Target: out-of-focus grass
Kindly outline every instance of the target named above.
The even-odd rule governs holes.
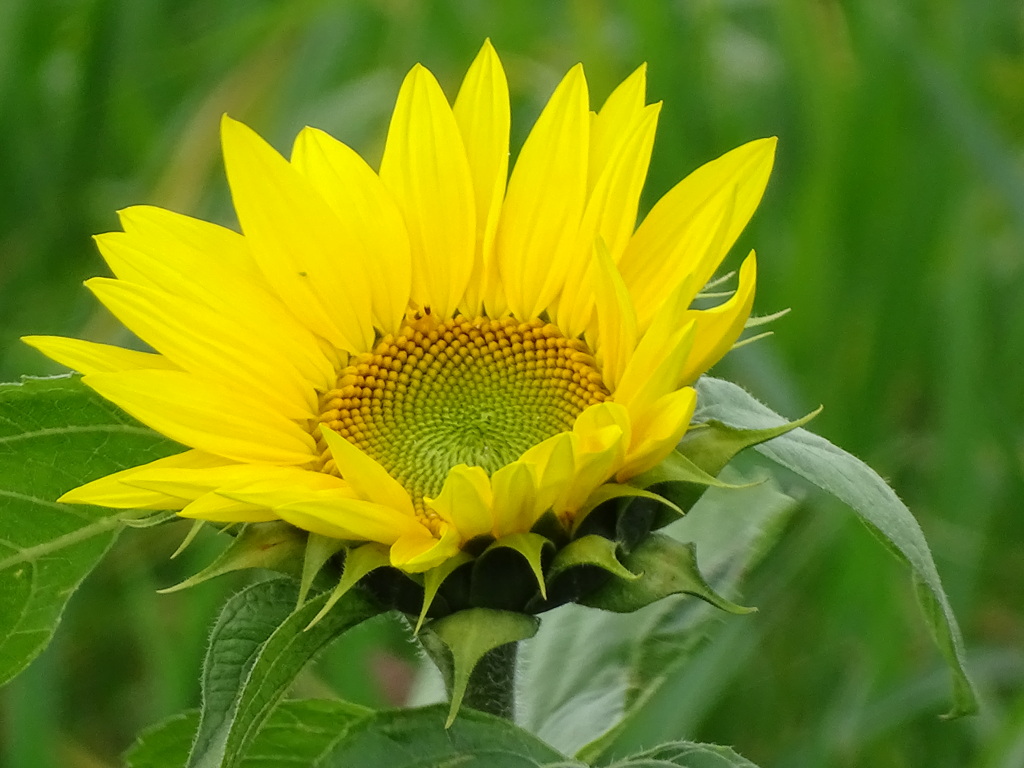
[[[149,202],[230,224],[232,220],[218,155],[217,121],[225,111],[250,123],[285,151],[299,127],[311,123],[337,134],[376,162],[397,85],[412,62],[427,64],[451,93],[485,35],[492,38],[509,69],[518,143],[558,78],[573,62],[584,61],[595,102],[642,61],[649,61],[650,98],[666,100],[645,199],[650,203],[693,167],[752,137],[779,135],[779,161],[767,198],[736,252],[755,244],[761,257],[758,311],[794,307],[773,338],[736,353],[722,369],[792,416],[825,403],[815,428],[869,460],[891,479],[922,521],[964,628],[986,709],[976,720],[941,723],[946,683],[901,573],[869,535],[840,510],[810,501],[787,541],[752,578],[751,597],[762,606],[755,632],[722,632],[699,679],[674,680],[664,698],[644,721],[650,732],[730,743],[763,765],[967,766],[1009,768],[1019,763],[1024,705],[1023,518],[1024,340],[1024,18],[1018,4],[994,0],[913,2],[595,2],[249,2],[158,0],[8,0],[0,5],[0,369],[6,378],[56,370],[14,339],[23,333],[68,333],[117,343],[125,338],[78,284],[103,269],[88,236],[117,227],[116,208]],[[197,700],[196,677],[206,629],[231,580],[174,596],[152,595],[201,563],[200,551],[170,565],[165,534],[128,535],[74,601],[53,649],[4,695],[2,763],[13,768],[110,765],[138,727]],[[381,704],[378,672],[388,661],[373,650],[379,632],[397,659],[409,654],[384,623],[342,643],[302,685]]]

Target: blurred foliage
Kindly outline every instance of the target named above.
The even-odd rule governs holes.
[[[882,0],[462,1],[370,0],[3,0],[0,4],[0,371],[4,379],[56,370],[15,339],[24,333],[61,333],[114,342],[128,341],[79,284],[104,269],[88,237],[117,227],[116,209],[148,202],[229,224],[233,221],[219,158],[217,122],[224,111],[251,124],[284,151],[303,124],[325,128],[377,161],[400,77],[417,60],[432,68],[451,95],[484,37],[491,36],[509,71],[517,145],[563,71],[583,60],[596,104],[639,63],[649,61],[650,97],[665,103],[645,198],[648,204],[699,164],[753,137],[779,135],[781,152],[767,198],[736,252],[755,244],[762,258],[757,311],[793,307],[772,338],[733,354],[717,373],[741,382],[782,412],[795,417],[824,402],[816,429],[886,473],[922,522],[962,625],[985,706],[981,717],[948,724],[936,718],[947,702],[946,676],[919,623],[906,619],[914,600],[901,572],[851,514],[810,499],[781,545],[759,568],[744,599],[762,606],[756,631],[725,622],[712,638],[699,679],[680,679],[646,726],[678,737],[731,744],[758,764],[793,767],[844,765],[1013,768],[1024,753],[1024,515],[1024,364],[1024,9],[1012,0]],[[227,578],[178,595],[153,596],[204,562],[205,539],[179,561],[167,561],[176,544],[163,529],[127,534],[72,603],[54,646],[3,695],[0,763],[12,768],[113,765],[140,727],[197,702],[200,659],[216,606],[240,583]],[[395,625],[378,621],[340,642],[300,684],[306,696],[333,691],[360,703],[378,704],[404,696],[412,652]]]

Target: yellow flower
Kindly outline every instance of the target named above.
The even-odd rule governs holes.
[[[582,66],[572,68],[553,93],[508,175],[510,113],[506,77],[491,44],[485,42],[451,106],[430,71],[416,65],[401,86],[379,172],[374,172],[353,150],[317,129],[303,129],[288,161],[245,126],[225,116],[221,133],[227,174],[242,233],[145,205],[120,212],[124,230],[95,238],[115,278],[93,278],[85,284],[155,354],[59,337],[27,337],[26,342],[84,375],[84,383],[147,425],[189,448],[177,455],[99,479],[65,494],[61,501],[111,507],[180,510],[181,516],[228,523],[281,520],[327,537],[388,546],[392,566],[421,572],[456,556],[470,539],[526,532],[549,510],[568,527],[599,485],[625,482],[663,461],[687,430],[695,405],[694,380],[732,347],[750,314],[755,282],[754,254],[744,260],[732,298],[706,311],[689,307],[751,216],[764,191],[774,156],[775,139],[753,141],[698,169],[665,195],[633,231],[661,104],[645,104],[645,69],[637,70],[592,114]]]

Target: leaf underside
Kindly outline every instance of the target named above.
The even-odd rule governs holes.
[[[929,626],[952,674],[953,706],[947,717],[967,715],[977,711],[977,698],[965,667],[963,640],[923,533],[912,513],[880,476],[865,463],[821,437],[802,429],[796,429],[766,443],[756,446],[755,450],[847,504],[858,516],[913,573],[918,598]],[[698,420],[716,420],[729,427],[741,429],[761,429],[776,426],[786,421],[735,384],[704,376],[698,383]]]

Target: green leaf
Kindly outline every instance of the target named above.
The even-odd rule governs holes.
[[[371,713],[369,709],[343,701],[323,700],[287,700],[276,707],[256,736],[239,764],[240,768],[278,768],[282,765],[310,766],[335,743],[350,725]],[[178,768],[185,764],[199,721],[199,710],[192,710],[168,718],[143,732],[124,756],[126,768]]]
[[[61,377],[45,379],[28,379],[20,384],[0,384],[0,684],[10,680],[47,646],[68,599],[111,546],[123,526],[124,517],[148,517],[151,512],[116,512],[95,507],[60,504],[54,501],[66,491],[97,478],[181,451],[180,447],[142,426],[81,384],[80,377]]]
[[[756,447],[759,452],[849,505],[866,525],[882,539],[898,558],[910,566],[926,620],[951,671],[953,682],[953,707],[946,717],[956,717],[977,712],[976,694],[966,671],[962,637],[921,528],[909,510],[879,475],[863,462],[824,439],[801,428]],[[726,424],[738,430],[776,428],[783,419],[737,386],[725,381],[704,377],[698,383],[698,419],[714,419],[723,423],[718,429],[728,431]]]
[[[485,655],[502,647],[531,637],[535,634],[540,622],[535,616],[486,608],[469,608],[430,622],[421,635],[422,642],[442,671],[451,694],[450,709],[446,727],[450,726],[459,711],[473,672]],[[484,681],[478,686],[486,697],[485,684],[493,681],[499,689],[512,684],[510,680]]]
[[[379,712],[353,725],[331,752],[316,764],[317,768],[349,768],[367,766],[385,766],[389,768],[437,768],[441,766],[464,768],[541,768],[545,766],[570,766],[565,757],[541,741],[506,720],[471,710],[464,711],[447,731],[445,727],[446,712],[443,705],[417,709]]]
[[[309,630],[304,630],[328,599],[324,592],[295,610],[298,582],[288,579],[276,579],[257,583],[240,592],[227,602],[213,630],[203,672],[203,703],[200,724],[188,763],[189,768],[231,768],[244,752],[273,708],[307,662],[343,631],[380,612],[379,608],[357,591],[350,591],[332,610]]]
[[[681,741],[658,746],[611,765],[609,768],[663,768],[667,766],[680,766],[684,768],[758,768],[755,764],[744,758],[728,747],[716,745]]]
[[[735,614],[746,614],[757,610],[738,605],[722,597],[706,582],[697,565],[695,546],[692,542],[682,543],[662,534],[651,534],[633,550],[624,556],[624,565],[630,571],[641,575],[633,580],[611,579],[593,593],[584,597],[581,603],[595,608],[622,613],[632,612],[673,594],[689,594],[700,598],[724,611]]]
[[[141,732],[134,743],[124,755],[125,768],[177,768],[185,764],[199,720],[199,710],[190,710],[169,717]]]

